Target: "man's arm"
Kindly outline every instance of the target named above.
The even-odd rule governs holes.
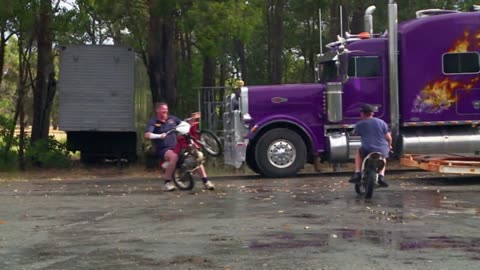
[[[152,121],[153,120],[149,120],[147,124],[146,131],[144,135],[144,136],[146,139],[150,139],[150,137],[154,129],[154,125]]]
[[[150,135],[152,134],[153,130],[153,124],[152,126],[151,121],[149,121],[148,125],[147,123],[146,131],[144,135],[144,136],[146,139],[150,139]]]
[[[163,139],[166,137],[166,133],[158,134],[153,133],[154,129],[154,123],[153,121],[149,121],[149,122],[147,125],[146,131],[144,135],[145,138],[148,139]]]
[[[157,134],[150,132],[146,132],[144,135],[146,139],[164,139],[166,137],[166,133]]]
[[[391,134],[392,133],[388,132],[385,137],[389,145],[390,149],[392,149],[392,139]]]
[[[167,134],[167,133],[156,134],[154,133],[149,133],[147,134],[146,132],[146,137],[148,134],[148,139],[165,139],[165,138]]]
[[[351,135],[356,136],[361,136],[361,125],[359,122],[354,125],[354,129],[352,130]]]

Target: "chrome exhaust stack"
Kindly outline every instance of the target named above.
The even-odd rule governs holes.
[[[391,135],[392,133],[394,147],[396,148],[396,144],[399,136],[399,124],[400,120],[399,109],[399,97],[398,74],[398,24],[397,5],[394,0],[389,0],[388,11],[388,37],[389,59],[389,76],[390,98],[390,107]]]
[[[373,17],[372,15],[376,8],[373,4],[366,9],[364,19],[364,25],[365,31],[369,33],[372,38],[373,36]]]

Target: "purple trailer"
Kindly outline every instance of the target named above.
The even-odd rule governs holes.
[[[256,86],[243,86],[238,96],[233,95],[226,97],[226,111],[224,115],[225,143],[225,163],[239,167],[244,161],[255,172],[270,177],[282,177],[296,174],[307,163],[317,164],[324,161],[335,163],[349,162],[360,145],[359,137],[349,136],[355,124],[359,119],[359,107],[364,103],[372,104],[377,108],[376,116],[389,123],[394,140],[394,150],[398,155],[409,154],[440,154],[475,155],[480,152],[480,75],[480,13],[439,10],[425,10],[416,12],[418,18],[397,24],[397,4],[390,0],[388,32],[376,35],[372,31],[372,14],[374,6],[368,7],[365,18],[366,32],[355,35],[346,33],[346,37],[325,45],[330,50],[319,55],[317,61],[317,83],[303,84]],[[239,102],[238,108],[231,104]]]

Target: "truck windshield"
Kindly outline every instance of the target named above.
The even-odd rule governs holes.
[[[337,78],[337,67],[335,61],[329,61],[325,62],[319,63],[319,72],[320,76],[319,77],[319,81],[323,82],[328,81],[335,81]]]

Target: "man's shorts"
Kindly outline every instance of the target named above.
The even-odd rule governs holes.
[[[165,155],[167,151],[172,150],[172,148],[163,148],[161,149],[157,149],[156,152],[157,156],[160,160],[164,160]]]

